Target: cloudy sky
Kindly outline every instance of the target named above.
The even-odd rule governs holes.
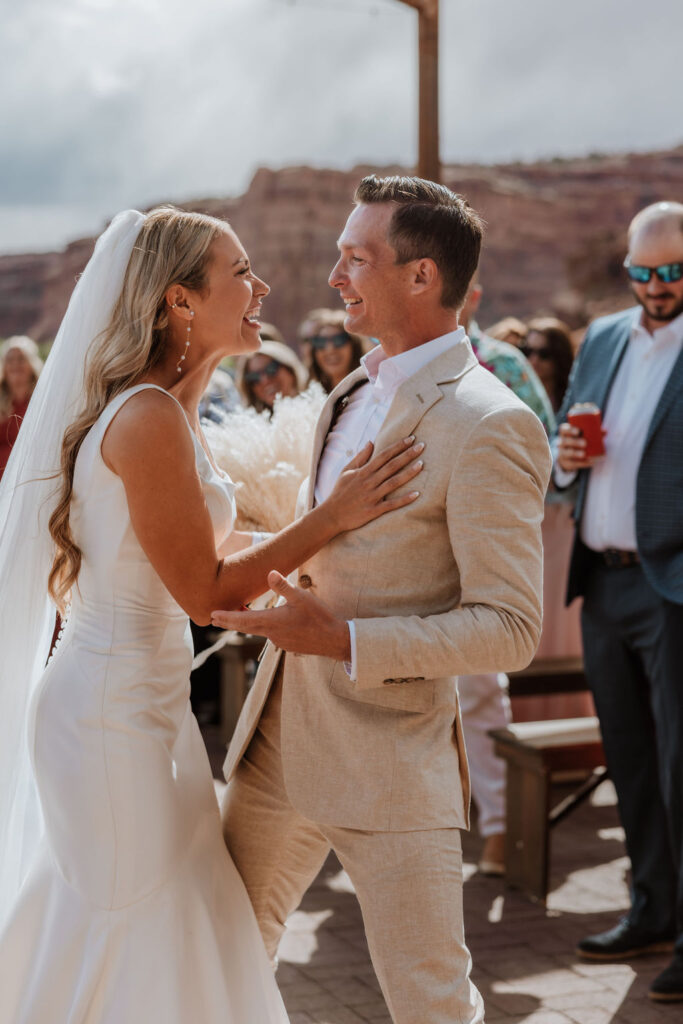
[[[304,163],[347,168],[358,162],[413,164],[416,154],[416,13],[396,0],[18,0],[0,0],[3,28],[0,37],[0,252],[42,250],[97,229],[119,208],[162,200],[241,193],[256,167]],[[443,160],[484,162],[671,146],[683,142],[680,96],[683,3],[672,0],[441,0],[442,150]]]

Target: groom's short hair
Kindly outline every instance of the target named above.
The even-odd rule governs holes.
[[[357,204],[392,203],[396,206],[389,225],[387,239],[396,252],[397,263],[402,264],[425,257],[434,260],[442,279],[441,305],[460,310],[464,302],[469,286],[478,264],[483,233],[483,221],[466,200],[443,185],[416,177],[406,176],[390,176],[382,178],[371,175],[362,179],[355,191],[354,200]]]

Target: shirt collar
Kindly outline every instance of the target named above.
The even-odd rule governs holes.
[[[370,382],[375,389],[388,393],[395,392],[402,383],[423,368],[430,362],[466,338],[465,328],[460,327],[455,330],[416,347],[391,357],[378,345],[363,357],[361,361]]]
[[[662,327],[656,328],[652,334],[643,325],[643,309],[636,311],[631,330],[631,338],[635,340],[647,341],[658,346],[666,344],[683,342],[683,313],[679,314],[674,320],[662,325]]]

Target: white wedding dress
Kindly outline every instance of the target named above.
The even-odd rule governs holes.
[[[225,848],[209,762],[189,700],[192,644],[188,618],[163,585],[133,534],[123,483],[104,465],[100,448],[106,429],[125,401],[147,384],[123,392],[110,403],[85,438],[77,458],[71,512],[72,533],[84,556],[72,608],[62,639],[41,680],[30,711],[29,742],[47,833],[0,941],[0,1024],[285,1024],[287,1018],[244,886]],[[234,516],[233,485],[217,473],[193,432],[198,467],[218,544],[230,532]]]

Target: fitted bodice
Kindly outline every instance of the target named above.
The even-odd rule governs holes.
[[[186,619],[185,614],[171,595],[150,563],[136,537],[131,524],[126,495],[122,480],[105,465],[101,453],[101,445],[107,429],[119,409],[134,394],[153,385],[141,385],[123,391],[107,406],[84,440],[76,461],[71,512],[71,527],[74,538],[83,555],[72,611],[82,617],[83,613],[103,615],[107,609],[116,608],[125,618],[128,611],[132,620],[141,613],[156,617]],[[226,537],[232,528],[235,515],[234,484],[215,469],[188,422],[195,449],[197,467],[213,526],[217,547]]]
[[[188,616],[172,597],[142,549],[132,528],[124,485],[102,460],[101,445],[106,429],[124,402],[145,385],[125,391],[110,403],[84,439],[76,461],[71,522],[74,539],[82,551],[82,563],[66,628],[36,693],[30,717],[29,740],[43,808],[56,857],[66,878],[101,905],[120,906],[149,892],[187,850],[185,831],[216,807],[211,788],[200,799],[194,771],[182,766],[195,764],[182,753],[196,726],[189,712],[190,676],[193,648]],[[230,531],[234,515],[233,484],[214,469],[199,440],[195,438],[196,462],[218,544]],[[72,816],[63,814],[65,761],[63,737],[69,736],[69,805],[80,806],[96,836],[100,852],[97,859],[83,861],[74,844]],[[164,830],[154,826],[156,805],[163,810]],[[148,868],[140,872],[139,848],[145,848]],[[123,832],[136,838],[128,847],[116,841]],[[51,794],[54,779],[60,783],[60,799]]]

